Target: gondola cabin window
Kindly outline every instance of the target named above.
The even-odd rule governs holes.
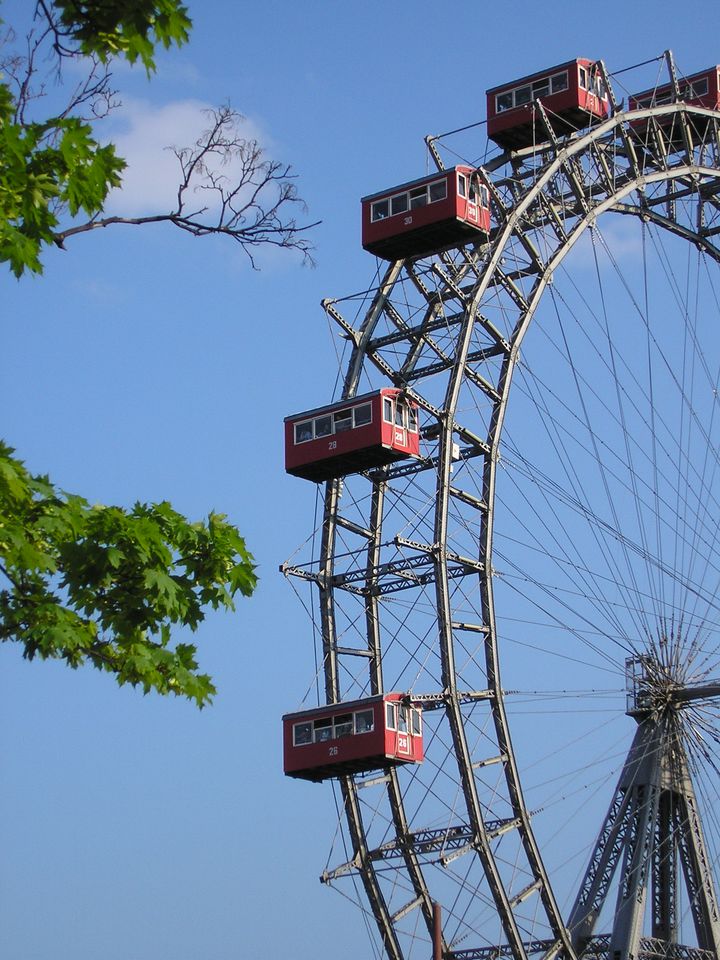
[[[504,91],[496,96],[496,112],[500,113],[531,102],[534,100],[547,97],[551,93],[555,94],[568,89],[568,71],[563,72],[523,85],[508,91]],[[583,70],[584,76],[588,74]]]
[[[373,710],[362,709],[354,713],[342,714],[336,717],[326,717],[313,721],[304,721],[293,725],[293,745],[298,746],[314,743],[318,743],[353,735],[372,732],[374,728],[374,714]]]
[[[417,404],[396,388],[384,388],[373,393],[285,419],[285,456],[287,472],[317,482],[391,464],[405,458],[419,456],[419,425]]]
[[[369,402],[357,406],[338,411],[332,414],[323,414],[314,418],[295,424],[295,444],[304,443],[317,439],[327,437],[337,433],[367,425],[372,423],[372,406]]]
[[[326,706],[284,717],[284,771],[289,776],[315,781],[330,777],[364,772],[410,763],[420,763],[423,758],[423,729],[421,708],[402,693],[391,693],[364,700]]]
[[[399,216],[410,210],[414,210],[432,203],[437,203],[447,198],[447,183],[444,178],[398,194],[394,196],[374,202],[371,208],[371,218],[373,223],[391,216]]]
[[[720,89],[719,77],[720,67],[714,66],[692,77],[678,79],[677,92],[672,84],[666,84],[630,96],[628,102],[630,110],[644,109],[667,104],[677,101],[713,109],[718,109],[719,102],[717,93]]]
[[[664,86],[646,94],[632,97],[631,104],[631,109],[642,109],[667,104],[675,101],[675,90],[670,86]],[[708,94],[708,79],[704,77],[693,82],[681,81],[678,85],[678,99],[683,102],[696,101],[702,101]]]
[[[487,187],[473,168],[459,166],[418,180],[409,182],[362,199],[362,242],[365,249],[385,259],[394,260],[433,254],[464,243],[481,241],[490,231],[490,207]]]

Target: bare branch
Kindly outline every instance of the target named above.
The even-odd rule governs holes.
[[[52,38],[52,48],[59,61],[63,59],[76,56],[78,52],[76,47],[69,42],[70,32],[62,27],[54,7],[43,0],[37,0],[34,15],[36,21],[45,21],[45,30]]]
[[[72,52],[68,47],[58,51],[58,29],[52,18],[52,11],[43,4],[38,4],[38,8],[48,9],[46,22],[36,13],[33,23],[20,43],[14,30],[8,29],[0,38],[0,73],[13,91],[15,104],[13,122],[24,125],[38,120],[47,121],[47,114],[40,118],[34,116],[34,106],[52,94],[55,101],[62,86],[62,58],[71,56]],[[53,119],[63,119],[71,116],[88,123],[104,118],[119,104],[111,84],[111,74],[108,68],[93,56],[84,57],[88,69],[69,94],[51,108]]]
[[[133,217],[105,216],[100,203],[90,208],[98,212],[84,223],[69,217],[66,195],[49,196],[47,205],[59,227],[52,237],[59,248],[72,236],[119,223],[135,225],[166,221],[195,236],[223,235],[239,244],[255,268],[254,252],[266,245],[299,251],[305,263],[312,263],[312,246],[307,232],[317,224],[306,222],[307,209],[297,191],[292,167],[267,157],[257,140],[243,136],[243,117],[228,105],[207,112],[208,128],[191,146],[170,148],[178,161],[179,171],[174,207],[163,213]],[[0,74],[13,95],[15,124],[26,127],[34,126],[39,149],[57,146],[64,133],[66,120],[73,119],[91,127],[120,105],[106,64],[99,57],[85,56],[71,29],[67,28],[54,2],[37,0],[30,7],[23,34],[8,30],[0,34]],[[64,86],[63,65],[67,59],[82,60],[86,68],[75,86]]]
[[[305,234],[318,223],[300,223],[294,213],[306,214],[306,207],[297,192],[291,167],[265,157],[263,150],[256,140],[243,138],[241,131],[242,116],[227,105],[207,113],[212,124],[192,147],[172,148],[180,167],[176,208],[166,213],[139,217],[99,217],[56,233],[56,242],[61,248],[68,237],[117,224],[137,225],[151,223],[168,222],[195,236],[220,235],[229,237],[240,245],[254,266],[253,252],[259,247],[268,245],[299,251],[305,263],[312,263],[312,244]]]

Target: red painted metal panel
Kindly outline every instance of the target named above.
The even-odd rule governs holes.
[[[718,83],[719,66],[714,66],[689,77],[679,79],[680,95],[682,103],[712,110],[720,110],[720,93]],[[629,96],[628,105],[630,111],[672,103],[675,98],[675,91],[670,83],[651,89]],[[663,131],[669,149],[685,149],[685,126],[676,114],[654,118]],[[708,133],[709,118],[701,116],[693,116],[690,122],[691,135],[702,138]],[[630,125],[633,131],[641,140],[648,136],[651,125],[650,118],[630,119]]]
[[[565,101],[565,105],[576,101],[579,85],[578,66],[582,65],[588,68],[594,63],[590,60],[579,58],[513,80],[486,90],[487,102],[487,114],[488,122],[497,117],[503,117],[512,112],[511,110],[497,111],[496,106],[496,96],[522,86],[540,81],[545,77],[549,77],[567,70],[568,74],[568,89],[552,95],[554,102],[560,103],[563,96],[567,94],[571,97]]]
[[[367,699],[325,706],[283,716],[284,773],[289,776],[314,781],[320,781],[329,777],[369,771],[399,764],[421,762],[423,758],[422,733],[414,736],[411,730],[399,732],[388,728],[386,721],[386,704],[402,701],[409,710],[406,696],[401,693],[392,693]],[[338,723],[338,719],[367,715],[371,710],[373,718],[372,729],[351,733],[346,723]],[[312,740],[297,745],[294,741],[294,730],[296,726],[304,737],[312,727]],[[342,730],[341,735],[334,735],[338,729]]]
[[[609,114],[609,104],[607,98],[598,96],[597,92],[583,88],[580,83],[580,67],[584,68],[590,73],[596,63],[591,60],[579,58],[492,88],[487,91],[487,121],[488,137],[502,146],[519,148],[546,139],[546,133],[536,119],[533,107],[535,99],[531,97],[527,102],[501,111],[497,111],[497,96],[528,86],[541,85],[543,80],[567,72],[567,85],[565,89],[544,93],[539,97],[548,114],[551,124],[559,135],[588,125],[593,119],[605,119]]]
[[[427,176],[362,199],[362,238],[364,247],[371,246],[381,240],[417,229],[439,220],[443,220],[455,215],[455,191],[453,181],[454,171]],[[446,199],[389,215],[382,219],[373,221],[371,215],[373,204],[403,193],[407,193],[430,183],[444,180],[446,184]]]
[[[490,230],[490,211],[488,205],[478,205],[471,211],[466,199],[459,196],[457,173],[463,173],[468,179],[475,174],[473,168],[458,166],[362,198],[362,245],[367,251],[390,260],[429,254],[476,239]],[[445,198],[427,202],[419,206],[412,206],[412,193],[445,182]],[[388,211],[379,218],[373,218],[373,210],[379,206],[386,206]]]
[[[716,110],[720,109],[720,91],[718,77],[720,66],[715,65],[691,76],[680,78],[679,82],[681,90],[682,102],[692,105]],[[628,96],[628,109],[632,110],[672,102],[674,93],[671,83]],[[704,81],[707,85],[707,92],[697,92],[691,89]],[[645,124],[648,121],[633,121],[634,125]]]
[[[285,459],[286,471],[294,475],[317,481],[391,463],[399,459],[419,455],[419,434],[417,430],[401,429],[394,424],[385,422],[383,415],[383,400],[387,397],[396,402],[402,391],[394,388],[385,388],[379,391],[291,416],[285,419]],[[355,416],[352,412],[369,404],[371,409],[371,422],[340,430],[335,427],[346,411],[350,411],[353,423]],[[306,425],[309,439],[296,443],[296,426],[301,430]],[[323,427],[330,425],[328,432],[316,437],[318,421],[324,421]],[[405,404],[417,413],[417,406],[406,399]]]
[[[294,714],[283,717],[284,739],[284,770],[287,775],[293,775],[303,771],[311,771],[327,766],[356,761],[370,757],[384,757],[386,753],[383,720],[383,701],[379,698],[372,702],[368,701],[355,704],[345,704],[337,705],[333,708],[322,708],[300,714]],[[299,722],[350,714],[360,708],[374,710],[374,727],[372,731],[295,746],[293,742],[293,726]]]

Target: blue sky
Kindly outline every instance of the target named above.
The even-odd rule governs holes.
[[[264,4],[190,3],[195,26],[189,46],[161,56],[151,84],[140,71],[118,70],[117,79],[125,105],[106,126],[132,161],[124,204],[148,212],[167,184],[165,145],[189,143],[204,124],[200,110],[229,100],[275,158],[292,164],[311,220],[318,220],[314,270],[275,250],[259,257],[259,273],[229,241],[195,239],[165,227],[122,227],[80,236],[47,253],[43,278],[3,276],[2,434],[34,471],[47,471],[60,486],[101,502],[168,499],[191,517],[225,511],[242,530],[260,568],[258,592],[231,616],[210,616],[197,635],[202,666],[214,675],[220,694],[206,711],[116,687],[109,677],[47,663],[25,663],[11,644],[0,650],[0,954],[13,960],[224,960],[255,956],[359,960],[369,955],[362,918],[350,903],[319,885],[337,820],[330,790],[282,778],[279,716],[299,706],[315,675],[309,623],[278,567],[312,531],[316,489],[282,472],[282,418],[332,399],[343,343],[329,327],[318,301],[363,289],[372,279],[375,261],[359,247],[359,197],[426,172],[423,137],[485,118],[484,89],[574,56],[603,57],[611,71],[654,57],[670,46],[686,73],[718,62],[718,14],[712,6],[688,0],[679,18],[676,4],[610,0],[599,8],[572,2],[502,4],[408,2],[348,4],[270,0]],[[2,3],[0,13],[10,20],[14,3]],[[479,128],[477,155],[486,148]]]

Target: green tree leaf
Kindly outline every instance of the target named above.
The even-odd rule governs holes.
[[[237,529],[223,515],[211,513],[204,522],[190,522],[167,503],[134,505],[131,509],[89,504],[83,497],[58,490],[47,476],[31,475],[9,446],[0,441],[0,641],[21,643],[25,657],[58,658],[74,668],[86,663],[113,674],[119,683],[187,697],[203,707],[216,691],[210,677],[199,672],[195,645],[175,640],[179,627],[195,632],[209,609],[233,609],[236,595],[250,596],[257,582],[253,559]],[[25,272],[42,273],[42,251],[71,235],[120,220],[100,218],[110,189],[120,186],[125,163],[112,144],[100,144],[87,118],[112,107],[108,73],[96,68],[120,57],[154,71],[156,49],[186,43],[191,25],[186,6],[178,0],[51,0],[34,5],[37,31],[26,37],[28,52],[6,56],[0,80],[0,258],[19,279]],[[199,141],[192,152],[176,151],[184,177],[179,188],[179,210],[163,216],[123,220],[132,223],[167,220],[192,233],[222,232],[250,246],[265,243],[308,249],[293,218],[283,223],[277,212],[281,205],[299,202],[285,167],[264,160],[257,144],[244,141],[233,131],[236,114],[227,107],[217,113],[207,139]],[[245,208],[234,210],[231,222],[210,228],[185,214],[182,197],[196,185],[187,171],[204,170],[204,156],[218,151],[224,159],[240,154],[253,187],[251,207],[259,216],[247,227]],[[45,51],[54,80],[67,59],[87,66],[87,76],[57,115],[38,118],[46,86],[35,77]],[[268,186],[272,199],[266,214],[257,197]],[[80,215],[90,219],[67,226],[67,219]]]
[[[203,620],[205,607],[233,609],[235,594],[249,595],[257,581],[253,560],[237,530],[223,517],[212,513],[205,522],[190,522],[167,503],[135,505],[130,511],[114,506],[91,506],[81,497],[68,495],[56,489],[47,478],[32,476],[7,445],[0,444],[0,640],[23,643],[26,658],[61,659],[74,668],[86,663],[115,674],[120,683],[187,697],[202,707],[209,702],[216,689],[207,675],[199,673],[194,644],[180,643],[172,647],[172,629],[182,626],[195,630]]]
[[[188,41],[191,22],[187,8],[176,0],[60,0],[55,0],[61,26],[84,54],[94,54],[104,61],[117,56],[125,57],[130,63],[141,62],[149,73],[155,70],[154,52],[157,45],[167,48],[173,45],[179,46]]]

